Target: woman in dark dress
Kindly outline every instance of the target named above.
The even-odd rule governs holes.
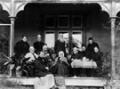
[[[76,46],[75,48],[74,46],[73,51],[73,52],[71,56],[71,66],[75,66],[75,63],[73,63],[75,59],[76,60],[80,60],[81,58],[81,54]],[[74,76],[79,76],[80,72],[79,68],[72,68],[71,70]]]
[[[73,50],[73,54],[72,52],[71,58],[72,60],[76,59],[80,59],[80,56],[82,55],[80,55],[77,47],[74,47]]]
[[[15,44],[14,49],[15,54],[12,56],[12,64],[14,64],[15,65],[13,70],[15,73],[16,74],[17,74],[17,72],[20,68],[22,66],[22,62],[24,57],[26,54],[27,53],[29,52],[29,47],[30,47],[28,42],[27,41],[27,37],[26,36],[22,36],[22,40],[19,41]],[[16,76],[17,76],[18,75],[16,75]]]
[[[49,74],[49,70],[51,65],[51,59],[49,51],[48,53],[48,49],[47,45],[45,45],[42,47],[42,51],[41,51],[39,56],[37,60],[35,62],[35,76],[40,77],[44,76],[48,74]]]
[[[19,57],[24,56],[28,51],[29,53],[29,46],[30,48],[28,41],[27,43],[27,38],[28,37],[24,36],[23,35],[22,40],[18,41],[15,45],[14,49],[15,55],[17,55]]]
[[[92,69],[91,71],[91,75],[94,76],[99,75],[97,74],[101,73],[102,67],[102,51],[101,53],[99,47],[95,46],[94,48],[94,52],[92,56],[92,60],[96,62],[97,66],[97,68],[96,69]]]
[[[40,55],[39,55],[44,65],[45,65],[49,68],[51,65],[52,59],[49,51],[47,45],[44,45],[41,52],[40,51]]]
[[[35,59],[35,76],[38,77],[42,77],[50,73],[48,67],[45,65],[44,64],[40,56],[36,61]]]
[[[100,50],[97,46],[95,47],[94,48],[93,61],[95,61],[97,65],[98,68],[101,68],[102,66],[102,52],[100,52]]]

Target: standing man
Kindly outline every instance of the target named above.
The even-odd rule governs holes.
[[[24,34],[24,36],[22,36],[22,40],[19,41],[15,44],[14,49],[15,55],[20,56],[18,57],[24,56],[28,51],[29,53],[29,43],[27,42],[27,38]]]
[[[65,42],[62,34],[59,34],[58,38],[59,39],[55,41],[55,45],[54,49],[56,54],[58,54],[59,51],[63,51],[66,56],[66,51]]]
[[[40,54],[40,52],[42,49],[43,45],[45,45],[41,40],[41,35],[39,33],[37,36],[37,40],[33,45],[35,49],[35,53],[38,54]]]
[[[92,59],[94,52],[94,48],[97,47],[99,48],[98,42],[97,44],[91,36],[88,40],[88,45],[86,49],[86,54],[89,59]]]

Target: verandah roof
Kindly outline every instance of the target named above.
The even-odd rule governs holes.
[[[35,2],[44,1],[44,0],[0,0],[0,1],[2,1],[2,2],[11,2],[11,1],[15,1],[15,2],[34,2],[35,1]],[[101,1],[105,1],[106,2],[107,1],[107,2],[111,2],[111,1],[120,2],[120,0],[77,0],[77,1],[87,2],[88,1],[89,2],[89,1],[92,1],[92,2],[101,2]],[[48,1],[57,1],[57,0],[48,0]],[[74,1],[74,0],[70,0],[70,1]],[[68,2],[69,0],[67,0]],[[46,0],[45,0],[46,1]],[[63,0],[64,1],[64,0]],[[66,1],[66,0],[65,1]]]

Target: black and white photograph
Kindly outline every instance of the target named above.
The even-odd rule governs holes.
[[[0,0],[0,89],[120,89],[120,0]]]

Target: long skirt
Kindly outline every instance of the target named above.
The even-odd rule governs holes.
[[[52,69],[52,73],[58,76],[67,76],[69,73],[69,68],[67,64],[63,63],[57,63]]]

